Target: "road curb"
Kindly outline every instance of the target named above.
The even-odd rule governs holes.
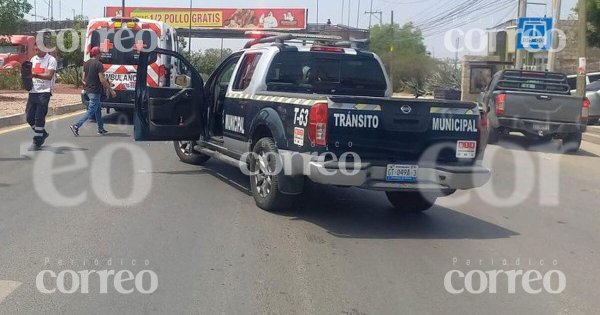
[[[600,135],[600,126],[588,126],[587,131],[589,133]]]
[[[76,104],[71,104],[63,106],[50,108],[47,117],[57,116],[78,111],[85,109],[84,105],[81,103],[74,103]],[[17,114],[5,117],[0,117],[0,128],[3,128],[17,125],[26,124],[26,114]]]

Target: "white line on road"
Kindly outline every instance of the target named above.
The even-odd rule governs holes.
[[[4,280],[0,280],[0,305],[4,300],[4,299],[10,295],[13,292],[20,286],[23,284],[20,282]]]
[[[56,121],[75,116],[83,114],[85,111],[81,110],[83,111],[79,111],[61,115],[49,117],[46,121],[46,124]],[[26,124],[21,124],[23,125],[14,126],[3,128],[0,129],[0,135],[6,134],[11,132],[20,130],[28,128],[30,128],[30,126]]]

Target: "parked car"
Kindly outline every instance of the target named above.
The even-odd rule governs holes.
[[[481,95],[480,102],[488,113],[489,127],[488,143],[496,143],[502,135],[512,132],[520,132],[526,136],[541,139],[563,139],[565,152],[578,152],[582,139],[582,134],[586,129],[588,119],[590,103],[589,99],[572,96],[566,75],[561,73],[514,70],[502,70],[495,74],[487,89]]]
[[[400,211],[424,211],[431,208],[436,199],[463,190],[482,186],[489,180],[491,172],[481,162],[485,146],[484,129],[477,104],[472,102],[392,98],[392,89],[381,59],[371,52],[335,46],[298,44],[316,38],[297,35],[281,35],[271,39],[264,39],[225,59],[204,85],[200,76],[185,58],[174,52],[158,49],[155,53],[171,56],[189,69],[189,76],[178,76],[175,80],[181,89],[153,87],[146,84],[146,67],[153,53],[141,53],[137,83],[134,119],[135,139],[139,141],[175,141],[175,152],[184,163],[202,164],[211,158],[239,167],[247,164],[250,172],[250,187],[257,206],[266,210],[278,210],[290,206],[295,197],[303,192],[305,182],[310,180],[321,184],[384,191],[391,204]],[[278,157],[284,158],[283,169],[277,169]],[[296,41],[288,44],[287,39]]]
[[[574,75],[569,75],[567,76],[567,80],[573,95],[574,95],[577,87],[577,76],[576,74]],[[586,85],[596,81],[600,80],[600,72],[592,72],[586,74]]]
[[[586,86],[586,96],[590,102],[590,106],[588,124],[591,125],[595,125],[599,123],[600,117],[600,79],[599,81],[595,81],[591,83]]]

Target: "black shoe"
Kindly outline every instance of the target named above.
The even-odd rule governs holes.
[[[28,151],[40,151],[42,147],[42,146],[36,143],[33,143],[28,149]]]
[[[99,130],[98,133],[100,135],[104,135],[108,134],[108,131],[107,131],[103,129],[104,130]]]
[[[79,128],[77,126],[73,125],[69,126],[71,130],[75,137],[79,137]]]
[[[45,142],[48,137],[49,137],[49,133],[46,131],[44,131],[44,133],[40,142],[40,146],[42,146]]]

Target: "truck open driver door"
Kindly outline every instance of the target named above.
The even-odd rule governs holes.
[[[206,108],[204,96],[203,81],[196,69],[183,57],[175,52],[161,49],[157,49],[151,52],[140,52],[136,86],[134,121],[134,135],[136,141],[197,141],[204,133]],[[154,62],[160,54],[171,56],[182,69],[181,74],[176,77],[173,87],[153,87],[147,85],[148,66]]]

